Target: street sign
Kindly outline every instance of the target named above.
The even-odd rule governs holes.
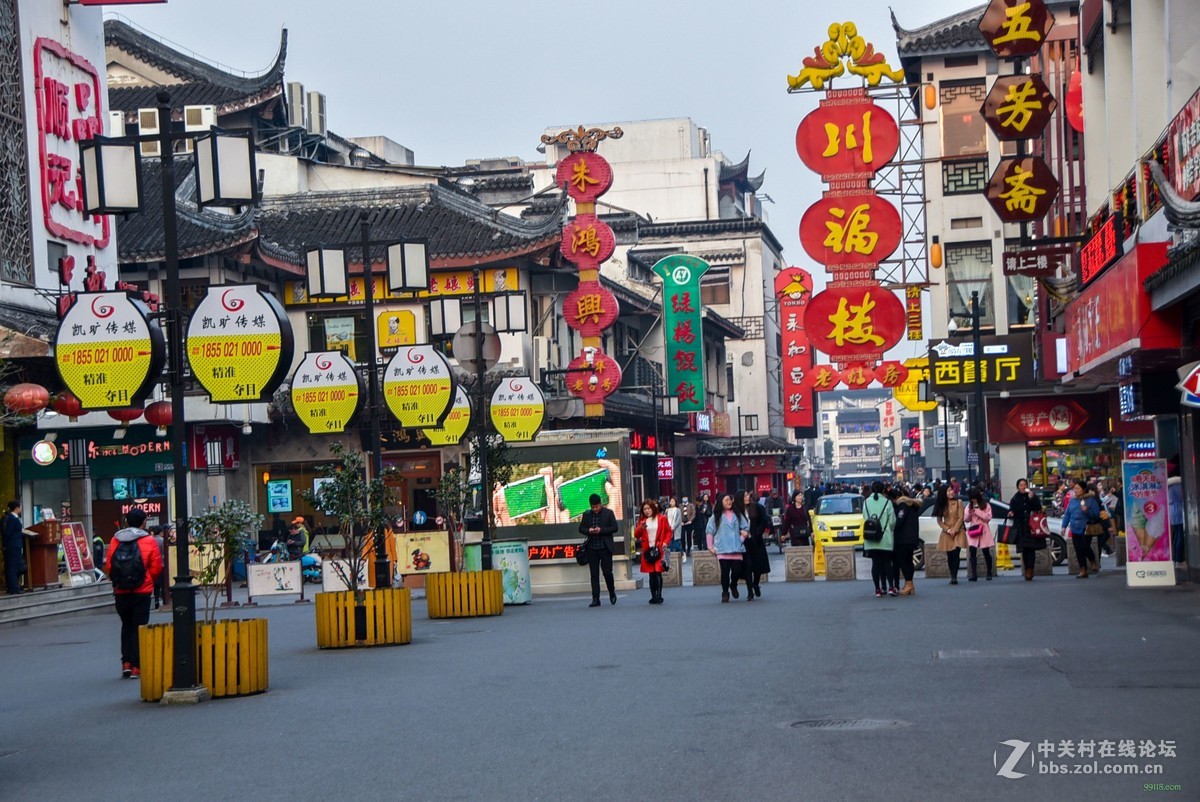
[[[500,340],[494,328],[486,322],[479,323],[480,336],[477,335],[475,322],[469,322],[462,325],[453,336],[452,349],[454,356],[465,371],[474,375],[493,369],[499,360],[501,351]],[[482,371],[480,364],[482,360]]]
[[[452,404],[455,393],[455,384],[449,363],[431,344],[401,347],[388,363],[384,373],[383,390],[385,400],[390,410],[404,428],[425,428],[441,426]]]
[[[360,408],[363,395],[361,379],[344,353],[339,351],[308,352],[294,373],[290,390],[292,404],[298,416],[311,434],[334,434],[344,432]]]
[[[59,374],[67,388],[77,397],[85,410],[100,410],[128,407],[142,400],[162,371],[165,355],[165,340],[157,322],[150,320],[148,306],[123,291],[79,294],[59,325],[55,340],[55,361]]]
[[[709,269],[709,264],[700,258],[684,254],[673,254],[657,261],[651,270],[663,281],[663,329],[666,346],[665,358],[667,375],[666,386],[667,393],[679,399],[679,412],[703,412],[706,404],[705,383],[705,363],[702,330],[703,312],[700,289],[702,277]]]
[[[284,308],[274,297],[260,291],[256,285],[222,285],[209,288],[204,298],[191,315],[187,332],[186,353],[194,378],[209,394],[214,403],[249,402],[269,398],[281,382],[292,362],[293,348],[292,330]]]
[[[1044,246],[1018,250],[1007,250],[1003,252],[1003,275],[1008,276],[1020,275],[1032,277],[1051,277],[1061,272],[1066,273],[1070,272],[1073,251],[1069,248],[1058,246]]]
[[[952,427],[936,426],[934,429],[934,442],[935,448],[953,448],[959,446],[960,442],[960,431],[958,427]],[[949,441],[947,444],[947,432],[949,435]]]
[[[534,439],[545,418],[544,396],[530,377],[517,377],[502,381],[493,393],[490,406],[490,414],[493,425],[506,442],[528,442]]]

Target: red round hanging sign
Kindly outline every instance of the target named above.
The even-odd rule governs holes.
[[[892,254],[900,244],[902,229],[900,215],[892,204],[871,192],[862,194],[823,198],[810,206],[803,216],[800,225],[800,239],[805,252],[814,260],[827,266],[870,264],[877,265]]]
[[[864,360],[876,359],[899,342],[904,335],[906,325],[904,305],[894,293],[877,284],[869,285],[830,287],[813,297],[805,311],[804,324],[814,348],[836,358]]]
[[[565,225],[562,232],[561,254],[569,261],[575,264],[581,269],[594,269],[611,257],[615,248],[615,235],[611,228],[591,213],[577,216]]]
[[[844,176],[848,175],[869,176],[887,164],[897,153],[899,145],[899,129],[893,116],[883,108],[869,101],[839,102],[826,100],[802,120],[796,132],[796,149],[803,163],[813,171],[823,176]]]
[[[875,378],[884,388],[894,388],[903,384],[908,378],[909,370],[904,364],[898,361],[884,361],[875,372]]]
[[[568,391],[588,404],[602,404],[605,398],[619,388],[622,378],[622,372],[619,364],[616,360],[596,349],[591,368],[586,356],[581,354],[569,363],[566,384]]]
[[[851,390],[860,390],[866,388],[875,378],[876,365],[868,363],[855,363],[845,367],[841,372],[841,379]]]
[[[595,281],[582,283],[564,299],[563,315],[568,325],[581,333],[583,337],[598,337],[615,322],[619,314],[619,303],[614,295]]]
[[[610,188],[613,178],[611,166],[602,156],[590,151],[581,151],[568,155],[559,162],[556,171],[556,182],[559,187],[565,186],[570,197],[578,203],[592,203]]]

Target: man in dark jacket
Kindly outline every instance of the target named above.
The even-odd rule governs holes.
[[[135,506],[126,516],[127,527],[118,531],[110,542],[105,561],[105,569],[114,583],[114,602],[122,624],[121,632],[122,678],[140,678],[140,660],[138,640],[138,627],[148,624],[152,594],[164,567],[160,549],[152,536],[142,528],[147,516],[143,509]],[[132,587],[121,587],[128,564],[122,552],[116,576],[114,573],[114,559],[122,543],[131,543],[136,547],[140,556],[142,578],[140,583]]]
[[[615,604],[617,600],[613,572],[613,556],[615,549],[614,535],[618,530],[615,514],[603,505],[601,497],[597,494],[592,494],[589,499],[591,509],[583,513],[578,532],[587,537],[586,543],[592,595],[591,607],[600,606],[600,597],[599,574],[603,573],[611,604]]]
[[[8,511],[3,520],[3,541],[5,568],[6,589],[9,594],[17,594],[25,592],[20,585],[20,576],[26,571],[24,555],[24,526],[21,520],[22,504],[14,499],[7,504]]]

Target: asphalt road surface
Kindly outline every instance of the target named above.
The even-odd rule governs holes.
[[[317,651],[312,607],[287,604],[257,608],[270,622],[270,691],[260,696],[170,708],[141,703],[135,682],[119,680],[117,615],[99,615],[0,631],[0,799],[361,800],[942,799],[1135,799],[1162,785],[1153,798],[1200,799],[1200,595],[1191,588],[1132,591],[1116,571],[1108,571],[1085,582],[1061,575],[1025,583],[1015,571],[978,583],[919,582],[916,597],[874,599],[868,582],[768,583],[760,600],[719,603],[719,588],[666,588],[664,606],[647,605],[648,590],[622,594],[617,605],[590,609],[585,598],[541,598],[493,618],[430,622],[422,600],[414,601],[414,643],[402,647]],[[1139,754],[1150,740],[1153,756],[1120,757],[1130,740]]]

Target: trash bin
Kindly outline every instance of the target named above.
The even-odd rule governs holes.
[[[463,570],[470,572],[477,572],[482,571],[481,546],[478,542],[473,544],[466,544],[464,547],[464,563]]]
[[[514,541],[497,541],[492,544],[492,567],[503,572],[504,604],[528,604],[532,598],[532,593],[528,552],[528,540],[516,540]]]

